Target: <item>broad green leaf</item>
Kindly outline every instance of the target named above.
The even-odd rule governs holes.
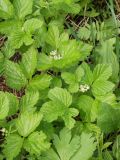
[[[50,90],[48,94],[48,97],[54,102],[56,102],[56,104],[59,104],[63,106],[69,107],[71,105],[72,101],[72,97],[68,91],[66,89],[55,87],[55,88]]]
[[[92,156],[95,150],[96,150],[96,145],[94,136],[93,138],[91,133],[84,133],[84,131],[81,135],[81,141],[80,139],[81,144],[80,142],[80,147],[77,152],[71,159],[72,160],[89,160]]]
[[[120,121],[119,116],[120,118],[120,109],[113,108],[111,105],[103,103],[100,107],[98,115],[97,123],[99,127],[100,127],[103,132],[108,133],[109,133],[118,129],[119,127]]]
[[[25,31],[26,32],[33,33],[42,26],[43,22],[41,19],[33,18],[26,20],[23,26]]]
[[[12,46],[14,49],[18,49],[19,48],[24,44],[27,46],[32,44],[33,42],[32,35],[28,33],[23,31],[22,28],[18,28],[20,29],[14,30],[12,31],[11,34],[8,38],[11,48]]]
[[[54,140],[53,143],[60,158],[60,159],[65,160],[70,160],[71,158],[76,152],[79,149],[80,145],[80,137],[76,135],[73,138],[71,132],[71,131],[65,128],[60,131],[60,135],[59,136],[57,135],[54,136]]]
[[[24,53],[22,57],[22,61],[20,62],[20,66],[27,79],[31,79],[31,78],[35,71],[37,63],[37,50],[35,48],[31,47],[30,47],[27,52]]]
[[[22,19],[27,15],[32,13],[33,1],[34,0],[14,0],[13,3],[15,10],[16,17],[17,16],[20,18],[18,19]]]
[[[40,123],[40,122],[42,118],[42,114],[39,112],[37,113],[36,111],[35,113],[29,112],[23,112],[25,113],[21,113],[21,114],[16,121],[16,127],[18,131],[18,132],[21,136],[26,137],[36,129]]]
[[[7,93],[5,93],[8,99],[9,103],[9,110],[8,115],[10,116],[16,114],[19,108],[18,103],[19,105],[19,102],[18,97],[17,97],[11,93],[5,92]]]
[[[50,68],[52,68],[53,65],[52,60],[52,59],[48,57],[48,56],[43,53],[42,52],[39,56],[38,54],[38,60],[37,69],[40,70],[46,70]]]
[[[112,69],[110,64],[98,64],[95,68],[93,72],[93,77],[94,81],[98,79],[101,80],[108,80],[112,74]]]
[[[59,30],[57,26],[51,25],[48,30],[47,37],[46,38],[46,42],[52,46],[56,49],[58,48],[59,44]]]
[[[11,31],[12,29],[12,33],[15,29],[16,30],[21,27],[22,27],[22,25],[21,21],[15,20],[6,20],[8,21],[4,21],[0,22],[0,33],[8,35],[12,34]]]
[[[9,0],[0,0],[0,18],[7,19],[12,17],[14,13],[13,6]]]
[[[103,80],[97,80],[93,83],[92,87],[92,91],[95,96],[104,95],[112,91],[115,85],[111,82],[106,80],[107,81]]]
[[[80,66],[76,69],[76,73],[75,71],[77,81],[80,82],[82,77],[84,76],[84,69]]]
[[[23,138],[17,134],[10,134],[12,135],[8,135],[8,137],[7,137],[4,145],[4,149],[3,152],[5,156],[8,160],[14,160],[12,159],[16,158],[16,156],[20,153],[23,143]]]
[[[62,72],[61,77],[63,77],[61,78],[65,80],[64,81],[68,84],[74,84],[76,82],[76,78],[74,74],[72,73],[66,72]]]
[[[50,83],[51,83],[52,77],[50,75],[44,74],[40,74],[42,75],[38,75],[31,79],[28,86],[28,89],[33,90],[43,90],[49,87]]]
[[[51,143],[47,142],[46,138],[47,138],[45,134],[41,131],[42,132],[33,132],[33,133],[29,135],[27,139],[25,139],[24,144],[24,149],[30,153],[30,155],[34,155],[33,154],[37,155],[37,156],[41,154],[41,152],[48,150],[50,146],[50,144]]]
[[[85,73],[83,77],[82,78],[81,82],[84,84],[86,84],[91,85],[93,81],[93,74],[88,64],[86,63],[82,63],[81,67],[84,69],[84,73]]]
[[[79,83],[73,83],[75,84],[70,84],[68,88],[68,89],[71,93],[75,93],[78,92],[79,88]]]
[[[9,102],[8,98],[5,94],[4,92],[0,92],[0,120],[6,118],[7,114],[8,116],[9,108]]]
[[[37,109],[34,107],[39,99],[39,92],[37,91],[30,91],[26,92],[26,94],[21,98],[20,103],[20,109],[22,112],[29,111]]]
[[[12,62],[8,60],[6,60],[5,65],[5,72],[4,74],[6,78],[6,82],[8,86],[14,89],[15,89],[19,90],[27,84],[27,81],[20,67],[17,63]]]
[[[94,102],[93,98],[89,96],[85,95],[81,95],[78,99],[77,108],[79,109],[80,113],[80,117],[85,121],[90,122],[92,119],[91,120],[92,116],[91,118],[92,115],[91,114],[92,106]]]
[[[64,113],[64,107],[57,104],[57,105],[51,101],[47,102],[43,104],[41,109],[41,113],[43,113],[44,117],[43,115],[44,120],[48,121],[46,122],[51,122],[58,119],[59,115],[61,117]]]
[[[104,95],[98,96],[96,96],[96,99],[104,103],[109,103],[107,104],[114,105],[116,102],[116,98],[115,94],[111,93],[109,93]]]

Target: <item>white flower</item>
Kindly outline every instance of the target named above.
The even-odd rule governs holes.
[[[59,60],[63,58],[62,57],[61,55],[57,53],[57,50],[53,50],[55,51],[51,51],[50,54],[50,58],[55,60]]]
[[[80,85],[79,90],[80,88],[80,91],[84,93],[85,92],[89,90],[90,88],[90,86],[86,84],[84,85]]]

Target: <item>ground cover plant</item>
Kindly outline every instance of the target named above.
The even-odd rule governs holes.
[[[120,15],[120,4],[119,0],[111,1],[113,0],[0,0],[0,160],[120,160],[120,78],[119,73],[120,33],[120,23],[119,19]]]

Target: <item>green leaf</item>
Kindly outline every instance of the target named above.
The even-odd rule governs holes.
[[[47,138],[45,134],[41,131],[42,132],[33,132],[33,133],[29,135],[27,139],[25,139],[24,144],[24,146],[25,150],[29,152],[31,156],[32,155],[35,154],[36,156],[37,154],[37,156],[41,154],[41,152],[48,150],[50,146],[50,143],[46,141],[46,137]]]
[[[8,114],[9,110],[9,101],[7,97],[4,92],[0,92],[0,120],[5,118]]]
[[[52,101],[57,103],[58,105],[58,103],[63,106],[69,107],[71,105],[72,101],[72,97],[68,91],[66,89],[55,87],[55,88],[50,90],[48,94],[48,96]]]
[[[85,121],[90,122],[92,119],[92,115],[91,114],[92,108],[94,101],[92,97],[85,95],[81,95],[78,100],[77,107],[79,109],[80,113],[80,117]]]
[[[64,81],[68,84],[74,84],[76,82],[76,78],[74,74],[72,73],[66,72],[62,72],[61,77],[63,77],[61,78],[65,80]]]
[[[93,74],[88,64],[86,63],[82,63],[81,67],[84,69],[84,73],[85,73],[81,81],[81,83],[91,85],[93,81]]]
[[[116,139],[113,145],[113,154],[116,159],[119,160],[120,154],[120,136],[119,134],[116,138]]]
[[[21,112],[30,111],[35,110],[35,106],[37,102],[39,99],[39,92],[37,91],[27,91],[25,95],[21,98],[20,103],[20,108]]]
[[[9,45],[15,49],[18,49],[19,48],[24,44],[27,46],[32,44],[33,42],[32,35],[28,33],[23,31],[22,28],[18,28],[20,29],[15,30],[14,29],[8,38],[9,41],[7,41],[11,44]]]
[[[69,109],[64,111],[64,115],[62,117],[65,123],[65,126],[70,129],[74,127],[74,125],[76,122],[74,118],[74,117],[78,116],[79,112],[77,109],[73,108],[69,108]]]
[[[81,141],[80,145],[81,143],[80,147],[77,152],[74,156],[74,157],[70,159],[72,160],[79,160],[77,159],[82,160],[87,160],[91,158],[96,148],[95,138],[91,136],[93,135],[90,133],[84,133],[84,131],[81,135]]]
[[[49,87],[52,79],[53,78],[49,75],[45,74],[41,75],[43,74],[39,75],[38,75],[31,79],[28,86],[28,89],[33,90],[43,90]]]
[[[23,112],[25,113],[21,113],[21,114],[16,121],[16,127],[18,131],[18,132],[21,136],[26,137],[37,128],[40,123],[40,122],[42,118],[42,114],[39,112],[40,113],[35,112],[37,113],[27,112]]]
[[[23,26],[26,33],[27,32],[28,32],[32,34],[33,33],[42,26],[43,22],[41,19],[33,18],[26,20]]]
[[[48,30],[47,37],[46,38],[46,42],[52,46],[56,49],[58,48],[59,44],[59,30],[57,26],[51,25]]]
[[[94,81],[99,79],[100,80],[108,80],[112,74],[112,69],[110,64],[98,64],[95,68],[93,72],[93,77]]]
[[[92,91],[95,96],[104,95],[112,91],[115,85],[111,82],[106,80],[107,81],[103,80],[97,80],[93,83],[92,87]]]
[[[21,21],[15,20],[16,19],[12,20],[8,20],[0,22],[0,33],[8,35],[9,35],[13,34],[11,32],[11,29],[13,33],[14,30],[18,30],[17,29],[22,27],[22,25]]]
[[[27,81],[20,67],[17,63],[12,62],[8,60],[6,60],[5,65],[5,72],[4,74],[6,78],[6,82],[8,86],[14,89],[15,89],[19,90],[27,84]]]
[[[58,117],[63,115],[64,113],[64,107],[63,107],[59,105],[57,105],[51,101],[47,102],[43,104],[41,109],[41,113],[43,113],[44,117],[43,115],[44,119],[45,120],[48,122],[51,122],[58,119]]]
[[[78,92],[79,88],[79,83],[73,83],[75,84],[70,84],[68,88],[68,89],[71,93],[75,93]]]
[[[115,53],[114,54],[114,50],[115,38],[110,38],[112,39],[109,39],[103,42],[102,43],[100,47],[96,48],[96,54],[97,52],[96,61],[98,63],[105,63],[111,65],[112,69],[112,77],[111,77],[114,82],[117,82],[118,81],[119,65],[117,57]]]
[[[34,73],[36,68],[37,62],[37,50],[35,48],[31,47],[30,47],[27,52],[24,53],[22,57],[22,62],[21,60],[20,66],[27,79],[30,79]]]
[[[18,103],[19,105],[19,101],[17,97],[11,93],[5,92],[7,93],[5,93],[8,99],[9,103],[9,110],[8,115],[10,116],[16,114],[19,108]]]
[[[99,127],[100,127],[103,132],[108,133],[109,133],[118,129],[119,127],[120,121],[119,116],[120,118],[120,109],[116,109],[112,107],[112,106],[108,104],[102,103],[99,110],[97,123]]]
[[[63,128],[60,132],[59,136],[57,135],[54,136],[53,145],[53,149],[48,150],[44,155],[43,153],[43,160],[87,160],[92,157],[94,150],[95,152],[96,147],[95,138],[91,136],[93,135],[89,133],[82,132],[81,136],[75,135],[73,136],[71,133],[71,131],[65,128]]]
[[[80,66],[76,69],[76,73],[75,71],[77,81],[80,82],[82,77],[84,76],[84,69]]]
[[[7,19],[12,17],[14,13],[13,6],[9,0],[0,0],[0,18]]]
[[[17,134],[12,134],[8,136],[6,140],[4,146],[4,148],[3,152],[8,160],[14,160],[12,159],[16,158],[16,156],[20,153],[23,143],[23,138]]]
[[[34,0],[25,0],[27,1],[21,0],[14,0],[13,3],[15,10],[16,16],[18,16],[20,20],[21,19],[22,19],[27,15],[32,13],[33,1]]]
[[[55,88],[50,90],[48,94],[48,97],[53,101],[51,101],[44,103],[41,109],[41,113],[42,112],[44,116],[44,120],[49,121],[47,122],[51,122],[58,119],[58,117],[60,117],[64,120],[66,127],[70,129],[73,128],[74,124],[75,124],[75,120],[72,118],[75,117],[79,114],[77,113],[79,113],[77,109],[73,108],[67,108],[71,105],[72,101],[72,97],[66,89],[62,89],[62,88],[55,87]]]
[[[80,137],[75,135],[76,136],[72,137],[71,131],[65,128],[64,129],[60,131],[60,135],[59,136],[55,135],[54,138],[54,139],[53,143],[60,158],[60,159],[65,160],[70,160],[71,158],[76,152],[80,146]]]

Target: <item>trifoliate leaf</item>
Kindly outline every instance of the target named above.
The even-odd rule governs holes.
[[[27,84],[27,81],[20,67],[17,63],[12,62],[8,60],[6,60],[5,65],[5,73],[4,73],[6,78],[6,82],[8,86],[14,89],[15,89],[19,90]]]
[[[44,158],[41,160],[87,160],[92,157],[94,150],[95,152],[96,147],[95,138],[91,136],[93,135],[90,133],[86,133],[82,132],[81,136],[77,136],[77,135],[72,136],[71,131],[65,128],[63,128],[60,132],[59,136],[57,135],[54,136],[53,144],[54,148],[49,150],[42,156]]]
[[[14,0],[13,3],[15,9],[15,13],[17,17],[18,15],[19,19],[22,19],[27,15],[31,13],[32,13],[33,0],[25,0],[27,1],[21,0]]]
[[[25,150],[29,152],[31,156],[32,155],[35,154],[36,156],[37,154],[37,156],[41,154],[41,152],[48,150],[50,146],[50,144],[51,143],[47,142],[46,138],[47,138],[45,134],[41,131],[42,132],[33,132],[31,135],[30,134],[26,140],[25,138],[24,145]]]
[[[13,134],[9,135],[6,139],[4,146],[4,148],[3,152],[8,160],[12,160],[19,154],[23,144],[23,138],[17,134]]]
[[[48,96],[54,103],[55,101],[57,105],[58,103],[62,106],[70,107],[69,106],[71,105],[72,101],[72,97],[68,91],[66,89],[55,87],[55,88],[50,90],[48,94]]]
[[[26,92],[26,94],[21,98],[20,103],[20,109],[22,112],[26,111],[30,111],[35,110],[35,107],[34,107],[37,102],[39,98],[39,92],[37,91],[30,91]]]
[[[110,64],[98,64],[95,68],[93,72],[93,76],[94,82],[96,79],[103,80],[108,80],[109,78],[112,74],[112,69]]]
[[[7,19],[12,17],[14,12],[13,7],[13,6],[9,0],[0,0],[0,18]]]
[[[26,33],[27,32],[32,34],[33,33],[42,26],[43,22],[41,19],[34,18],[30,18],[32,19],[28,19],[27,22],[26,20],[23,26]]]
[[[33,90],[43,90],[49,87],[52,79],[53,78],[49,75],[45,74],[41,75],[43,74],[39,75],[38,75],[31,79],[28,86],[28,89]]]
[[[120,121],[119,116],[120,118],[120,109],[113,108],[111,105],[103,103],[100,107],[98,115],[98,122],[97,120],[98,125],[101,129],[103,132],[108,133],[109,133],[118,129],[119,127]]]
[[[114,86],[115,85],[111,82],[106,80],[107,81],[103,80],[97,80],[93,83],[92,87],[92,91],[95,96],[100,95],[104,95],[113,90]]]
[[[5,118],[8,114],[9,110],[9,102],[8,98],[5,94],[4,92],[0,92],[0,120]]]
[[[30,47],[27,52],[23,54],[21,64],[20,62],[20,66],[27,79],[30,79],[34,73],[35,69],[36,69],[37,61],[37,52],[35,48],[31,47]]]
[[[37,113],[27,112],[23,112],[25,113],[21,113],[21,114],[16,121],[16,127],[18,131],[18,132],[21,136],[26,137],[37,128],[40,123],[40,122],[42,118],[42,114],[38,112],[39,113],[35,112]]]

